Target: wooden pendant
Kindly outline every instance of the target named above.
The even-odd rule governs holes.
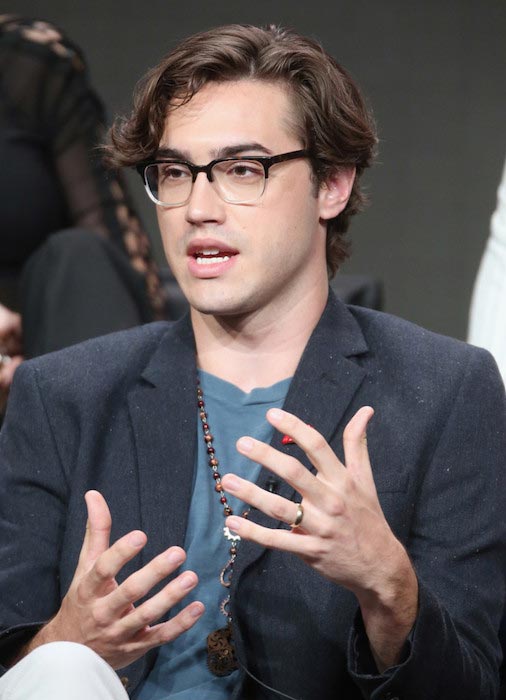
[[[225,627],[218,629],[210,633],[207,638],[207,664],[210,671],[215,675],[220,677],[229,675],[239,667],[236,659],[231,637],[231,629],[229,625]]]

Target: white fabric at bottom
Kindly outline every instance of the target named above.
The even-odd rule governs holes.
[[[22,659],[0,679],[0,700],[128,700],[128,696],[115,672],[104,660],[86,646],[70,642],[53,642],[39,647]]]

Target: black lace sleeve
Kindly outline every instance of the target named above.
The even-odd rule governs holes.
[[[109,171],[104,165],[98,146],[103,141],[105,120],[102,102],[91,87],[85,60],[81,50],[57,28],[45,22],[0,15],[0,66],[1,98],[5,109],[16,123],[38,135],[49,151],[65,200],[71,224],[90,228],[109,238],[130,256],[132,266],[145,276],[149,296],[155,318],[164,317],[165,301],[161,289],[157,267],[152,257],[150,242],[134,210],[121,175]]]

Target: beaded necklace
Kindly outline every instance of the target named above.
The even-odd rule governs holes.
[[[227,620],[226,626],[210,633],[207,638],[207,664],[210,671],[217,676],[227,676],[238,668],[232,641],[231,617],[230,612],[230,595],[228,591],[220,606],[220,610]],[[221,482],[221,476],[218,470],[219,462],[216,455],[205,406],[204,398],[199,379],[197,379],[197,401],[204,439],[208,456],[208,464],[211,469],[216,491],[223,506],[223,514],[225,518],[234,514],[229,504]],[[240,537],[231,533],[228,527],[224,525],[223,530],[225,539],[230,542],[229,557],[225,565],[220,572],[220,583],[228,590],[231,584],[234,564],[237,554]],[[242,517],[247,517],[249,511],[245,511]]]

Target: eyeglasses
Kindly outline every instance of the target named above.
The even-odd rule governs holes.
[[[295,159],[309,157],[308,150],[298,150],[270,157],[262,156],[250,156],[216,159],[205,165],[199,166],[187,161],[167,160],[157,160],[137,166],[137,170],[143,179],[147,193],[151,200],[157,204],[166,207],[174,207],[184,205],[189,201],[194,183],[198,174],[204,171],[209,182],[213,184],[220,197],[228,203],[241,204],[254,202],[261,197],[264,192],[270,168],[275,164]]]

